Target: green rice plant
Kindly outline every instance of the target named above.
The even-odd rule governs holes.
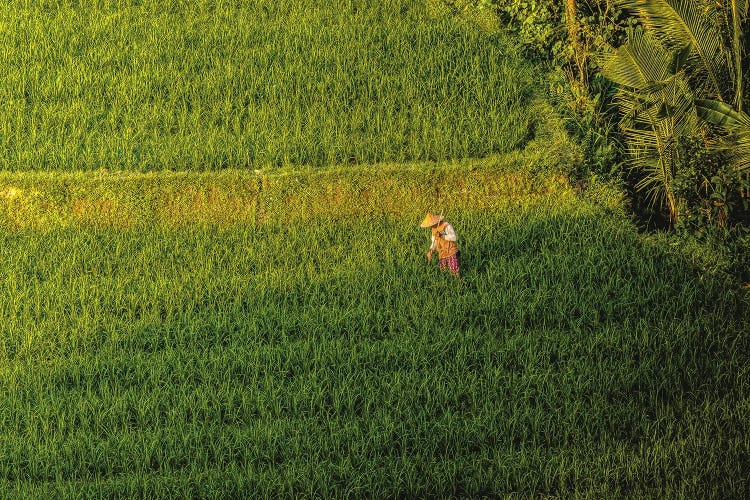
[[[11,0],[0,6],[0,19],[5,39],[0,55],[0,101],[0,169],[18,171],[117,170],[221,170],[287,165],[312,165],[453,159],[509,152],[527,142],[538,119],[529,109],[535,80],[535,71],[502,36],[444,18],[434,19],[426,14],[423,2],[408,0],[341,2],[223,0],[187,3],[180,0],[75,2]]]
[[[159,198],[192,187],[226,189],[215,200],[253,199],[267,210],[265,219],[178,224],[164,216],[130,226],[74,221],[47,214],[50,224],[0,228],[0,484],[9,496],[432,496],[747,496],[748,439],[748,297],[720,275],[702,273],[687,259],[646,238],[599,193],[590,199],[576,196],[555,180],[534,179],[466,161],[431,172],[456,190],[448,214],[460,237],[462,280],[427,265],[423,254],[430,237],[418,225],[430,189],[413,168],[384,168],[383,181],[397,177],[399,182],[377,184],[367,171],[336,175],[324,171],[249,178],[247,173],[131,175],[106,185],[97,174],[75,174],[71,187],[129,200],[144,192],[152,214],[161,209]],[[60,186],[67,176],[14,175],[15,187],[72,199]],[[392,196],[402,208],[386,212],[372,212],[380,195]],[[330,212],[311,212],[312,199],[330,205]],[[338,188],[346,199],[335,205]],[[463,195],[458,180],[471,187]]]

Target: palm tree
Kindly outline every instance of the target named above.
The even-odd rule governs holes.
[[[697,92],[724,101],[730,79],[731,71],[727,61],[724,41],[725,37],[724,27],[715,20],[721,17],[721,7],[712,0],[616,0],[617,4],[635,14],[641,22],[652,35],[666,46],[670,48],[690,46],[690,54],[688,62],[691,67],[690,75],[691,83]]]
[[[732,106],[720,101],[709,99],[701,99],[696,102],[698,114],[701,119],[728,130],[730,134],[723,142],[723,147],[731,151],[736,159],[737,168],[743,171],[750,168],[750,117],[744,110],[744,87],[743,62],[745,53],[743,29],[750,14],[750,0],[732,0],[727,7],[729,19],[726,23],[731,33],[731,49],[734,78],[735,94]]]
[[[606,77],[620,85],[619,98],[624,116],[621,124],[634,165],[645,173],[638,187],[648,190],[652,200],[668,207],[672,223],[678,219],[678,207],[670,188],[677,164],[680,139],[697,132],[697,118],[726,128],[731,132],[732,148],[738,160],[738,169],[746,168],[750,163],[750,117],[743,112],[744,89],[742,64],[745,39],[743,32],[750,8],[750,0],[731,0],[723,5],[712,0],[615,0],[617,4],[635,14],[649,35],[632,33],[627,44],[605,58],[602,71]]]
[[[694,135],[697,129],[697,117],[691,89],[684,72],[688,51],[684,49],[670,51],[642,30],[630,31],[628,42],[603,60],[602,70],[605,75],[620,86],[617,98],[623,115],[620,125],[624,135],[633,166],[644,174],[635,188],[645,190],[653,205],[665,206],[668,210],[671,223],[677,222],[678,206],[671,187],[679,160],[680,142],[685,137]]]
[[[735,73],[734,73],[736,89],[734,104],[738,112],[743,112],[744,89],[743,60],[745,47],[743,45],[744,38],[743,35],[743,28],[750,12],[750,0],[731,0],[730,10],[731,18],[732,48],[732,53],[734,57],[733,61]]]
[[[720,101],[725,102],[732,98],[736,110],[743,111],[743,70],[742,65],[744,50],[743,28],[750,11],[750,0],[730,0],[726,3],[707,0],[616,0],[618,4],[636,14],[643,24],[660,39],[669,45],[678,46],[690,44],[694,52],[694,67],[698,80],[703,79],[706,85],[699,85],[713,94]]]

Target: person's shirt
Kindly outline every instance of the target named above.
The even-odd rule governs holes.
[[[452,225],[446,222],[444,223],[444,227],[441,231],[441,237],[447,241],[456,241],[456,235]],[[431,234],[431,244],[430,249],[435,251],[436,247],[436,241],[434,235],[435,234]]]

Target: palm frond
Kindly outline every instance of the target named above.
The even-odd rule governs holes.
[[[741,171],[750,170],[750,131],[736,135],[735,144],[734,156],[736,163],[736,170]]]
[[[726,128],[733,131],[745,129],[750,130],[750,116],[746,113],[736,111],[731,105],[719,101],[708,99],[699,99],[695,101],[696,105],[696,109],[700,118],[712,124]]]
[[[737,109],[742,111],[743,107],[744,93],[743,58],[745,49],[744,44],[746,39],[743,33],[743,26],[750,12],[750,0],[731,0],[731,19],[732,47],[735,93],[734,103]]]
[[[669,52],[657,41],[641,30],[633,30],[629,35],[628,42],[613,52],[604,56],[602,62],[602,72],[605,77],[622,86],[632,89],[643,90],[648,86],[661,81],[668,77],[668,72],[672,58]]]
[[[750,15],[750,0],[732,0],[733,5],[735,5],[737,10],[743,17],[743,19]]]
[[[695,111],[693,93],[682,71],[683,63],[688,49],[684,47],[671,51],[641,30],[635,30],[629,34],[628,43],[606,57],[602,65],[603,74],[620,85],[616,99],[622,111],[621,126],[632,168],[638,170],[641,176],[635,188],[644,193],[651,204],[667,207],[673,221],[677,216],[677,209],[672,189],[672,185],[676,170],[678,145],[682,137],[693,134],[697,128],[697,119]]]
[[[673,176],[668,172],[668,168],[663,158],[650,156],[643,156],[635,160],[634,158],[634,164],[643,175],[635,186],[638,191],[644,193],[646,199],[652,207],[669,207],[671,195],[671,191],[668,184],[665,184],[665,179],[669,179],[670,183]]]
[[[718,147],[729,152],[738,170],[742,171],[750,168],[750,115],[744,112],[735,110],[729,104],[713,100],[696,100],[696,109],[699,117],[703,120],[726,129],[729,133],[728,137],[723,138]]]
[[[696,55],[696,64],[702,71],[712,93],[724,102],[725,82],[730,80],[728,63],[723,45],[723,34],[718,24],[712,21],[717,9],[716,4],[706,0],[615,0],[618,5],[633,12],[647,28],[651,30],[671,47],[684,47],[688,44]]]

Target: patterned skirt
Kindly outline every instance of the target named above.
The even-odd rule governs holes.
[[[448,269],[450,270],[452,274],[457,274],[459,270],[459,264],[458,253],[446,258],[439,259],[439,266],[441,270]]]

